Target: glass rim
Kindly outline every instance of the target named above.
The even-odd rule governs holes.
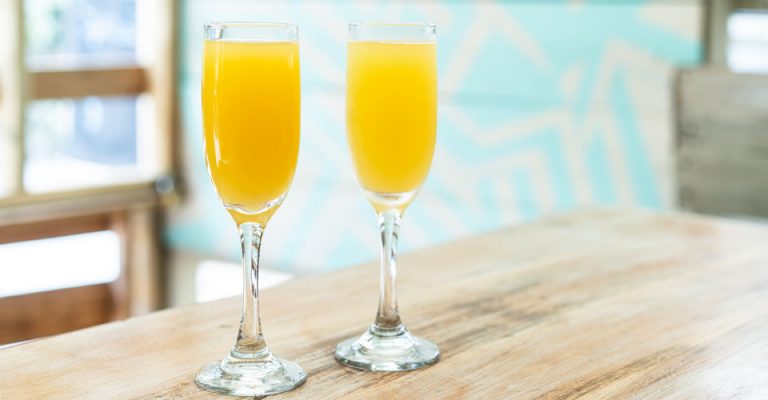
[[[224,29],[242,29],[265,28],[287,28],[291,30],[298,30],[298,25],[294,23],[284,22],[256,21],[210,21],[204,24],[204,29],[213,29],[217,28]]]
[[[423,22],[391,22],[365,21],[363,22],[350,22],[348,28],[348,42],[370,42],[395,43],[436,43],[437,30],[435,23]]]
[[[376,21],[355,21],[348,24],[349,30],[361,26],[368,26],[387,27],[394,28],[398,27],[409,28],[423,28],[435,30],[436,24],[429,22],[398,22]]]

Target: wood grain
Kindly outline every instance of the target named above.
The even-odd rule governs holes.
[[[293,281],[263,292],[263,319],[268,340],[277,354],[296,360],[310,373],[306,385],[275,399],[696,399],[768,398],[768,228],[746,223],[677,214],[655,214],[651,212],[590,210],[547,219],[528,225],[504,230],[401,256],[399,290],[403,318],[414,333],[434,340],[442,348],[442,361],[429,368],[407,373],[365,373],[340,366],[331,355],[337,341],[359,333],[374,317],[378,274],[375,263]],[[3,399],[53,398],[62,399],[207,399],[224,398],[198,389],[191,380],[199,367],[224,355],[234,339],[239,313],[237,298],[175,309],[0,350],[0,394]],[[408,233],[407,218],[402,233]]]

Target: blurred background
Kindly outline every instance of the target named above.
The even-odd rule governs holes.
[[[302,139],[298,169],[291,192],[267,231],[263,256],[265,287],[296,276],[341,268],[377,259],[379,246],[374,213],[357,187],[345,141],[344,94],[346,23],[357,20],[430,21],[438,25],[439,100],[438,143],[430,178],[404,219],[400,252],[410,251],[580,207],[605,206],[687,211],[754,219],[768,215],[768,0],[501,0],[491,1],[191,0],[4,0],[0,4],[0,344],[71,330],[168,307],[240,294],[239,243],[233,222],[219,202],[207,176],[203,158],[200,101],[202,26],[209,20],[295,21],[300,27],[302,74]]]

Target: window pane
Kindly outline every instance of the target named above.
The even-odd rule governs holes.
[[[27,130],[25,136],[25,165],[23,181],[26,190],[33,193],[71,188],[119,183],[147,177],[139,161],[137,147],[137,109],[144,108],[137,97],[89,97],[81,99],[61,99],[30,102],[27,112]]]
[[[121,251],[119,238],[115,232],[109,231],[96,232],[5,244],[0,245],[0,297],[108,282],[116,280],[120,273]]]
[[[727,56],[729,65],[735,72],[768,73],[768,12],[754,11],[736,12],[730,16],[728,22],[728,43]]]
[[[26,51],[30,66],[48,66],[52,65],[93,63],[100,64],[122,64],[135,62],[136,22],[136,5],[134,0],[24,0],[27,35],[27,44]]]

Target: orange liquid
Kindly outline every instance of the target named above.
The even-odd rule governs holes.
[[[223,202],[238,223],[249,222],[265,223],[279,205],[291,184],[297,163],[300,135],[300,106],[299,47],[297,42],[243,42],[206,40],[204,50],[204,63],[202,97],[206,159],[211,178]]]
[[[364,189],[378,193],[404,193],[417,190],[426,179],[432,161],[436,136],[436,84],[436,45],[432,43],[376,42],[354,41],[348,43],[347,86],[347,135],[358,178]]]

